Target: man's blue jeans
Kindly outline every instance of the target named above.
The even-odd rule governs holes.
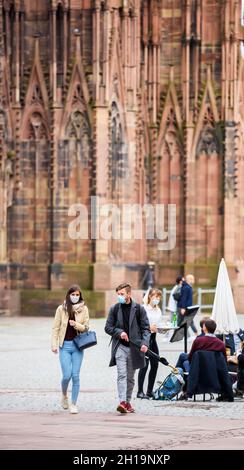
[[[187,353],[181,353],[178,359],[176,366],[176,368],[180,367],[181,368],[186,372],[189,372],[190,368],[190,366],[188,358],[189,354]]]
[[[61,384],[63,394],[66,395],[69,383],[72,377],[72,403],[76,404],[78,397],[80,386],[80,370],[84,354],[84,352],[78,350],[73,341],[64,341],[63,346],[59,348],[59,357],[63,376]]]

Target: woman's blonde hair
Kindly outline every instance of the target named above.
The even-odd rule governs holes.
[[[156,296],[162,298],[162,294],[161,290],[160,290],[156,288],[151,288],[149,292],[148,291],[147,304],[150,304],[151,299],[153,295],[158,295]]]

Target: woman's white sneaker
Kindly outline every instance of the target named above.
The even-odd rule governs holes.
[[[78,413],[78,409],[76,405],[72,404],[71,404],[69,408],[70,413],[73,414],[77,414]]]
[[[61,404],[62,408],[66,410],[69,408],[68,397],[64,395],[62,397]]]

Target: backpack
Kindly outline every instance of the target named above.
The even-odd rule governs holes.
[[[183,369],[179,368],[177,369],[178,373],[171,372],[165,379],[161,384],[158,389],[155,390],[154,395],[154,399],[157,400],[172,400],[182,389],[185,382],[184,381],[183,374]]]
[[[181,286],[180,286],[178,287],[177,287],[176,291],[173,293],[173,297],[176,302],[178,302],[180,300],[181,294]]]

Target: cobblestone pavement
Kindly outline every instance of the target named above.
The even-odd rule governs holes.
[[[52,318],[14,318],[0,317],[0,412],[23,411],[46,412],[63,412],[60,407],[60,369],[58,356],[53,354],[50,349],[50,340],[52,324]],[[81,390],[78,403],[81,412],[114,413],[117,405],[116,374],[116,367],[110,368],[108,366],[110,355],[109,338],[104,332],[104,319],[91,320],[91,327],[96,330],[98,338],[98,345],[86,351],[81,371]],[[208,417],[222,419],[240,420],[244,418],[244,399],[235,399],[234,403],[201,402],[199,397],[197,402],[179,402],[175,401],[167,402],[140,400],[134,397],[133,403],[138,414],[148,415]],[[157,335],[161,353],[174,365],[179,354],[183,350],[183,342],[173,343],[166,342],[163,335]],[[159,364],[157,380],[161,380],[170,372],[169,368]],[[244,316],[239,316],[239,324],[244,327]],[[188,349],[191,345],[191,341],[188,341]],[[135,386],[135,396],[137,387]]]

